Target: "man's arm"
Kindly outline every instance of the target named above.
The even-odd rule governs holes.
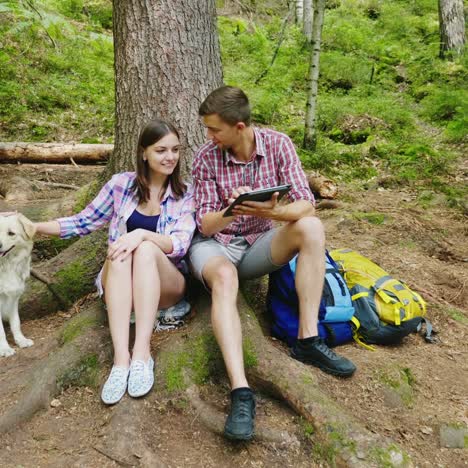
[[[222,217],[227,208],[222,208],[222,201],[220,200],[217,192],[216,179],[215,175],[204,159],[204,155],[199,152],[194,158],[193,169],[194,194],[196,206],[196,219],[197,227],[203,235],[209,237],[221,231],[225,228],[234,220],[234,216],[226,217]]]
[[[271,219],[278,221],[293,222],[306,216],[315,216],[315,200],[309,188],[306,177],[292,142],[285,134],[282,139],[278,155],[279,163],[278,174],[279,184],[291,184],[292,187],[287,196],[291,203],[287,204],[279,204],[277,200],[278,194],[274,194],[269,202],[244,202],[239,209],[234,211],[234,215],[248,215]]]
[[[278,195],[276,192],[268,202],[244,202],[233,210],[234,215],[248,215],[271,219],[276,221],[293,222],[307,216],[315,216],[315,209],[310,200],[298,200],[286,205],[281,204],[277,202]]]

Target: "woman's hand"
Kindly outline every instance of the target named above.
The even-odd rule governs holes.
[[[137,229],[129,233],[123,235],[112,244],[109,246],[107,258],[113,261],[119,260],[124,261],[140,244],[144,239],[144,235],[145,233],[143,229]]]

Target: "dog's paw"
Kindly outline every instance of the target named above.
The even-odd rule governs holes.
[[[5,347],[0,347],[0,357],[6,357],[11,356],[15,354],[15,350],[11,348],[8,346],[3,346]]]
[[[16,344],[21,348],[31,347],[34,343],[34,341],[30,339],[24,338],[26,337],[22,337],[16,340],[15,339]]]

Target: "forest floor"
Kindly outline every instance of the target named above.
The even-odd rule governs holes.
[[[468,467],[468,449],[442,447],[440,432],[447,427],[468,427],[468,227],[465,215],[437,203],[423,207],[417,203],[415,193],[403,188],[390,190],[378,187],[364,191],[350,185],[340,187],[340,207],[318,213],[326,226],[328,248],[352,248],[371,258],[396,277],[404,280],[428,301],[428,316],[438,333],[438,344],[428,344],[418,335],[409,336],[400,346],[382,347],[371,352],[355,343],[340,347],[337,351],[354,361],[359,369],[350,380],[337,379],[312,368],[322,389],[338,401],[370,430],[391,438],[411,455],[414,465],[422,467]],[[264,442],[232,443],[206,429],[181,393],[171,393],[158,384],[148,397],[138,402],[145,407],[140,436],[167,467],[308,467],[331,466],[326,456],[314,442],[313,429],[281,402],[258,393],[257,420],[294,435],[298,443],[283,447]],[[70,387],[62,391],[47,410],[37,413],[32,419],[0,437],[0,463],[1,467],[129,466],[99,450],[108,422],[117,407],[105,407],[100,400],[100,389],[111,365],[110,356],[103,356],[105,364],[99,369],[99,386]],[[30,369],[55,350],[57,329],[71,316],[80,312],[80,304],[69,310],[22,323],[24,334],[35,341],[34,347],[18,350],[13,357],[0,359],[0,404],[3,411],[13,403]],[[27,179],[77,185],[83,185],[102,170],[103,166],[0,165],[0,178],[17,175]],[[203,386],[202,398],[223,412],[228,408],[228,385],[226,377]],[[70,191],[45,185],[35,187],[34,203],[64,198]],[[178,334],[190,334],[191,322],[179,330],[154,334],[152,342],[153,354],[156,358],[161,345]],[[15,205],[7,204],[0,198],[0,212]],[[263,314],[263,300],[256,301],[258,314]],[[283,345],[275,341],[275,345],[287,352]]]

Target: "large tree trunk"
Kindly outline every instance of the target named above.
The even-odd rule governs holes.
[[[303,22],[303,16],[304,4],[304,0],[295,0],[296,21],[297,24],[302,24]]]
[[[463,51],[466,39],[465,36],[465,22],[463,0],[439,0],[439,19],[440,41],[440,57],[445,58],[449,55],[460,55]]]
[[[306,109],[306,114],[305,129],[303,145],[304,148],[314,150],[316,146],[316,142],[317,138],[316,133],[317,107],[318,82],[319,72],[319,62],[321,46],[321,36],[323,24],[325,8],[325,0],[314,0],[313,3],[314,10],[313,15],[313,22],[311,48],[311,55],[309,72],[308,95]]]
[[[313,13],[313,1],[311,0],[304,0],[303,21],[303,28],[304,34],[309,42],[312,40],[312,35]]]
[[[188,0],[128,0],[123,2],[114,0],[114,27],[116,103],[115,151],[108,166],[108,175],[133,168],[139,131],[144,123],[156,117],[170,121],[180,130],[182,142],[186,148],[182,173],[190,173],[192,153],[204,140],[204,132],[198,117],[199,105],[208,93],[222,84],[222,76],[218,36],[216,26],[215,0],[202,0],[195,2]]]

